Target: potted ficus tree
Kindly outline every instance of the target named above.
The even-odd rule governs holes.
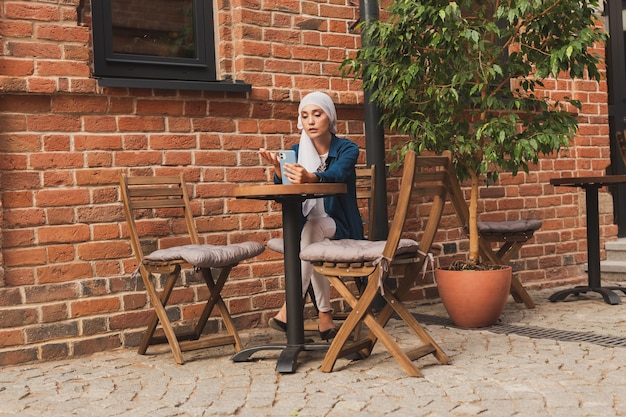
[[[600,26],[597,1],[571,0],[419,0],[399,0],[391,2],[381,19],[361,23],[364,46],[342,64],[343,72],[363,80],[364,88],[372,92],[371,97],[382,111],[381,121],[388,129],[410,137],[399,148],[438,153],[451,151],[458,178],[471,184],[469,207],[469,258],[459,269],[479,269],[478,199],[480,185],[497,180],[499,172],[507,171],[515,175],[521,170],[529,172],[529,165],[536,164],[541,156],[550,155],[567,146],[578,130],[577,110],[582,106],[578,100],[552,88],[558,80],[566,78],[600,81],[599,58],[593,49],[603,47],[605,33]],[[440,293],[445,304],[441,281],[437,277]]]

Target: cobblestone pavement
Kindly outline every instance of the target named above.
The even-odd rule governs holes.
[[[530,311],[510,299],[500,324],[488,329],[470,330],[457,328],[448,324],[444,308],[439,304],[413,306],[412,311],[424,320],[426,328],[451,358],[451,365],[441,365],[431,356],[417,360],[424,378],[409,378],[379,342],[371,357],[358,362],[338,361],[335,373],[322,373],[319,369],[323,352],[301,353],[297,372],[292,375],[275,373],[276,351],[257,353],[251,362],[235,363],[230,360],[231,350],[208,350],[185,354],[186,364],[178,367],[168,352],[140,356],[135,351],[122,350],[66,360],[9,367],[0,370],[0,415],[39,416],[233,416],[458,416],[626,416],[626,298],[622,294],[623,305],[607,305],[595,293],[569,301],[552,303],[546,298],[557,289],[530,292],[538,307]],[[259,344],[282,335],[268,331],[241,334],[247,345]],[[392,320],[392,333],[402,344],[411,340],[405,326]],[[595,335],[599,341],[584,341]]]

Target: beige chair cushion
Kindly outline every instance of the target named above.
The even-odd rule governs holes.
[[[264,246],[257,242],[243,242],[239,243],[226,245],[187,245],[158,250],[148,255],[144,259],[150,261],[169,261],[182,259],[191,264],[198,267],[211,268],[218,268],[239,263],[241,261],[256,256],[264,251]]]
[[[283,238],[271,238],[267,243],[267,247],[270,249],[279,253],[284,253],[284,242]]]
[[[301,251],[300,256],[302,260],[313,262],[355,263],[364,262],[373,262],[379,260],[382,256],[386,241],[355,240],[351,239],[329,240],[327,239],[322,242],[311,244]],[[418,249],[418,243],[410,239],[400,239],[395,256],[413,254],[417,255]]]

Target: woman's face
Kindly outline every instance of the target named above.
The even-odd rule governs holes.
[[[327,139],[330,137],[330,120],[327,114],[318,106],[313,104],[310,104],[302,108],[300,116],[301,116],[303,128],[309,137],[313,140],[320,139],[318,138]]]

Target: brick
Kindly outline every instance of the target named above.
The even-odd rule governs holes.
[[[86,263],[81,263],[73,262],[75,263],[55,264],[36,268],[36,278],[38,284],[56,283],[65,282],[70,282],[77,279],[91,278],[92,272],[90,265]]]
[[[22,345],[24,344],[24,339],[23,334],[21,330],[13,329],[7,330],[0,330],[0,348],[11,347],[11,346]]]
[[[28,246],[34,244],[34,234],[33,230],[26,230],[20,229],[18,230],[7,230],[2,233],[2,244],[3,248],[20,247]]]
[[[71,142],[72,140],[69,135],[47,135],[43,137],[43,147],[45,151],[50,152],[69,152],[71,149]],[[79,164],[75,166],[80,166],[83,164]]]
[[[52,78],[36,77],[30,77],[28,80],[28,91],[32,93],[44,93],[51,94],[58,91],[57,84],[56,80]]]
[[[173,166],[186,166],[192,164],[192,155],[188,152],[181,152],[169,151],[165,153],[164,160],[164,165]]]
[[[119,335],[114,334],[112,335],[108,335],[72,342],[74,355],[79,356],[92,354],[98,352],[113,350],[121,347],[121,341]]]
[[[141,309],[148,307],[148,298],[145,293],[141,293],[137,294],[128,294],[122,296],[122,303],[124,311],[136,310]]]
[[[107,298],[93,298],[77,301],[70,303],[71,317],[82,317],[90,315],[100,314],[110,312],[119,311],[120,307],[120,301],[118,297],[109,297]]]
[[[62,207],[64,208],[50,208],[46,210],[48,222],[48,224],[53,225],[62,225],[69,224],[73,223],[75,218],[74,211],[70,208]]]
[[[69,318],[68,305],[65,303],[57,303],[45,305],[41,307],[41,323],[47,323],[58,322]]]
[[[114,155],[116,162],[116,166],[128,166],[130,167],[143,166],[160,165],[162,157],[162,153],[155,151],[145,151],[141,152],[118,152]]]
[[[130,328],[144,328],[148,323],[152,315],[152,310],[140,310],[142,311],[128,312],[121,314],[117,314],[111,315],[110,320],[110,326],[111,330],[122,330]]]
[[[120,169],[85,169],[77,172],[76,175],[76,184],[83,186],[106,185],[114,183],[119,183],[119,179]]]
[[[161,100],[141,99],[136,102],[137,114],[144,115],[169,115],[173,116],[182,115],[183,113],[184,102],[179,100]]]
[[[117,260],[113,260],[109,261],[98,261],[94,262],[95,276],[102,277],[108,277],[118,275],[122,272],[119,261]]]
[[[41,346],[41,360],[47,360],[45,361],[54,360],[58,360],[65,359],[70,356],[70,349],[67,343],[49,343]]]
[[[88,204],[89,202],[89,191],[85,189],[72,189],[56,190],[50,189],[36,192],[35,195],[36,204],[41,207],[53,207],[73,205]]]
[[[59,59],[62,57],[62,50],[60,45],[28,42],[9,42],[7,46],[10,51],[12,56],[19,57],[35,57]]]
[[[196,135],[151,135],[150,140],[150,145],[151,149],[157,149],[161,150],[170,149],[192,149],[196,147]]]
[[[27,115],[27,122],[29,130],[44,132],[55,131],[73,132],[81,130],[81,122],[79,117],[67,115]]]
[[[229,133],[234,131],[235,127],[235,121],[231,119],[225,119],[209,117],[199,119],[193,119],[193,130],[199,132],[225,132]]]
[[[153,117],[145,116],[143,117],[120,117],[118,121],[118,127],[120,131],[130,131],[141,132],[160,131],[164,131],[165,129],[164,119],[159,117]]]
[[[0,288],[0,307],[16,306],[22,304],[22,297],[19,288]]]
[[[38,169],[42,170],[47,169],[70,168],[78,168],[83,166],[83,155],[72,153],[55,152],[53,153],[46,153],[31,155],[30,162],[33,169]]]
[[[21,58],[17,59],[16,58],[4,57],[2,61],[0,61],[0,75],[3,75],[15,77],[25,77],[31,75],[33,75],[35,70],[33,61],[28,59]]]
[[[26,248],[12,249],[7,249],[4,253],[4,262],[6,267],[16,267],[29,266],[42,265],[47,262],[45,248],[41,247],[24,247]]]
[[[50,104],[51,102],[50,98],[42,95],[33,94],[31,95],[19,95],[5,94],[2,101],[0,101],[0,109],[5,112],[27,113],[28,112],[49,112],[51,108]],[[22,137],[38,146],[39,142],[39,135],[14,135],[9,136],[6,140],[14,139],[16,141],[21,137]],[[18,144],[2,143],[0,149],[10,149],[16,147],[20,148]],[[29,147],[30,150],[36,150]]]
[[[0,351],[0,366],[14,365],[32,362],[38,359],[38,351],[36,347],[21,347],[16,350],[4,351]]]
[[[5,131],[10,131],[19,132],[27,130],[26,116],[19,114],[0,114],[0,121],[3,126]]]
[[[86,155],[87,159],[87,166],[91,168],[98,167],[108,167],[112,166],[112,156],[110,153],[102,152],[96,152],[98,153],[91,152]]]
[[[108,294],[106,293],[108,292],[107,287],[108,283],[106,279],[93,279],[89,280],[85,280],[81,281],[80,286],[80,292],[81,296],[86,297],[91,297]]]
[[[93,236],[94,240],[111,240],[120,237],[119,228],[118,224],[98,224],[93,226]]]
[[[106,317],[97,317],[93,318],[86,318],[81,321],[82,333],[83,335],[88,336],[106,333],[108,330],[108,324],[107,326],[108,321]]]
[[[55,6],[36,3],[8,2],[5,6],[6,17],[11,19],[22,20],[57,21],[59,18],[58,8]]]
[[[188,303],[195,301],[195,293],[193,289],[188,287],[186,288],[182,288],[178,287],[173,290],[169,300],[168,301],[168,305],[176,305]]]
[[[76,283],[68,283],[58,284],[39,286],[35,286],[24,288],[24,296],[26,304],[32,304],[68,300],[77,298],[79,294],[79,288]]]
[[[52,101],[52,111],[56,113],[102,113],[107,110],[108,102],[107,98],[102,96],[79,96],[61,95],[59,96],[55,96]]]
[[[5,271],[4,278],[4,284],[8,286],[12,286],[14,287],[28,285],[33,285],[35,282],[34,273],[32,268],[14,268]]]
[[[27,89],[27,84],[26,79],[21,77],[7,76],[0,75],[0,91],[5,92],[25,92]]]
[[[71,170],[57,170],[55,171],[45,171],[43,175],[44,175],[44,179],[43,184],[44,188],[49,188],[56,187],[54,188],[63,187],[69,187],[74,185],[73,177]]]
[[[0,328],[4,329],[21,327],[37,323],[38,315],[37,310],[32,307],[27,307],[23,308],[0,308]]]
[[[88,27],[62,26],[51,24],[47,25],[43,24],[37,27],[36,35],[41,39],[46,39],[60,41],[88,43],[90,38],[90,30]]]
[[[77,245],[77,253],[79,258],[85,260],[112,259],[117,259],[131,256],[132,254],[130,246],[128,242],[105,241],[103,242],[90,242]]]

